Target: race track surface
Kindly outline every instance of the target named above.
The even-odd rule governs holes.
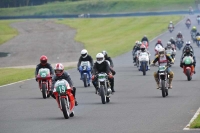
[[[157,67],[151,67],[146,76],[143,76],[132,63],[132,56],[130,52],[114,58],[115,69],[117,73],[115,77],[115,87],[116,93],[111,96],[111,102],[107,104],[103,105],[98,95],[94,94],[94,87],[84,88],[78,72],[76,69],[68,70],[77,88],[77,99],[79,104],[75,109],[75,117],[65,120],[62,113],[58,108],[56,102],[53,98],[43,99],[37,83],[35,80],[31,80],[3,87],[0,88],[0,133],[59,133],[63,132],[72,133],[198,133],[199,131],[183,131],[183,129],[188,123],[200,105],[200,89],[199,85],[200,73],[199,63],[200,55],[199,49],[194,43],[193,45],[197,61],[196,73],[193,77],[192,81],[187,81],[185,76],[179,66],[181,51],[177,51],[177,54],[175,64],[171,68],[174,72],[173,89],[169,90],[169,96],[164,99],[161,95],[161,91],[156,89],[156,84],[153,77],[153,72],[157,71]],[[185,27],[185,19],[175,27],[175,31],[172,33],[166,32],[150,43],[151,61],[154,57],[154,46],[158,38],[162,39],[165,46],[170,37],[175,37],[179,30],[183,33],[185,40],[190,40],[190,30]],[[195,19],[196,15],[191,17],[192,19],[192,25],[196,25],[200,31],[200,29]]]

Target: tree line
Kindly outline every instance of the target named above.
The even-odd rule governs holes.
[[[0,0],[0,8],[4,8],[15,7],[28,6],[32,6],[45,4],[51,2],[56,2],[71,1],[80,1],[78,0]]]

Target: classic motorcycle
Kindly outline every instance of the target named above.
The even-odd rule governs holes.
[[[91,66],[89,61],[82,61],[79,67],[79,71],[81,75],[81,80],[83,81],[84,85],[84,87],[86,87],[90,86],[91,80]]]
[[[197,36],[196,39],[196,43],[199,48],[200,46],[200,36]]]
[[[154,49],[155,51],[155,55],[157,55],[160,48],[164,48],[161,46],[163,45],[157,44]]]
[[[175,58],[176,52],[174,49],[174,51],[171,49],[166,48],[168,49],[165,50],[166,54],[170,55],[175,62]]]
[[[193,62],[192,63],[191,56],[186,56],[183,58],[184,62],[183,69],[184,73],[187,77],[187,79],[189,82],[192,78],[193,73],[192,70],[191,66]]]
[[[187,28],[189,29],[191,25],[191,22],[190,21],[186,21],[186,23],[185,23]]]
[[[42,92],[42,95],[45,100],[47,97],[50,97],[50,93],[52,84],[52,76],[50,74],[50,70],[47,68],[40,68],[38,72],[38,74],[36,78],[39,84],[40,91]]]
[[[146,75],[146,71],[148,71],[149,67],[148,69],[149,57],[149,56],[147,52],[141,52],[139,55],[139,66],[138,70],[143,72],[143,75]]]
[[[174,29],[173,25],[169,25],[168,29],[171,34]]]
[[[60,79],[62,80],[59,80],[55,83],[54,90],[53,92],[56,97],[56,98],[58,105],[63,113],[65,119],[69,119],[67,118],[72,117],[74,116],[74,112],[75,100],[73,95],[71,91],[72,91],[69,84],[65,79]]]
[[[110,102],[110,96],[112,92],[111,89],[110,83],[108,79],[108,75],[105,73],[100,73],[96,75],[97,79],[97,82],[99,90],[98,88],[98,94],[100,95],[102,103],[103,104]]]
[[[138,50],[135,52],[135,56],[136,60],[135,66],[139,67],[139,56],[138,58],[140,50]]]
[[[196,40],[196,33],[194,32],[192,32],[191,37],[193,41],[193,44]]]
[[[181,49],[183,46],[183,42],[181,38],[177,38],[176,44],[179,50],[181,50]]]

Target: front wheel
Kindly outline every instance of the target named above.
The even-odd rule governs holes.
[[[47,88],[46,84],[42,84],[42,95],[45,100],[47,97]]]
[[[143,75],[146,75],[146,64],[144,63],[143,62],[142,67]]]
[[[166,96],[165,93],[166,95],[165,88],[166,90],[165,85],[165,81],[163,80],[161,80],[161,86],[162,96],[165,97]]]
[[[105,89],[103,88],[105,88],[102,84],[100,87],[100,93],[102,104],[105,104],[106,102]]]
[[[87,74],[83,74],[83,77],[84,87],[87,87]]]
[[[186,72],[187,80],[190,81],[191,79],[190,73],[191,73],[189,69],[187,69]]]
[[[110,97],[106,97],[106,102],[109,103],[110,101]]]
[[[67,98],[61,98],[60,101],[61,101],[61,105],[63,113],[65,119],[68,119],[70,115],[69,112],[70,112],[69,109],[70,105],[69,107],[69,99]]]

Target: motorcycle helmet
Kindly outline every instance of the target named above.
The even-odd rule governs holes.
[[[47,58],[48,60],[47,56],[43,55],[40,57],[40,62],[42,65],[46,65],[47,63]]]
[[[54,68],[54,69],[56,76],[61,76],[62,75],[64,71],[64,67],[61,63],[57,63]]]
[[[179,31],[178,34],[181,34],[181,31]]]
[[[164,57],[165,53],[165,49],[164,48],[160,48],[158,52],[159,52],[160,57]]]
[[[170,48],[171,48],[171,42],[168,41],[167,43],[167,47]]]
[[[145,45],[141,45],[140,48],[141,51],[144,52],[146,48]]]
[[[144,35],[145,38],[148,36]]]
[[[104,51],[106,50],[102,51],[102,55],[103,54],[106,59],[107,57],[108,56],[106,51]]]
[[[86,58],[88,54],[88,51],[85,49],[84,48],[81,52],[81,54],[82,58]]]
[[[105,59],[103,54],[102,53],[98,53],[96,56],[97,63],[100,64],[103,62],[104,62]]]
[[[172,21],[170,21],[170,24],[172,24]]]
[[[191,44],[189,40],[187,43],[186,41],[186,45],[189,46],[191,46],[189,45]]]
[[[139,48],[142,44],[142,42],[139,41],[138,46]]]
[[[196,30],[196,27],[194,25],[192,29],[195,30]]]
[[[161,44],[161,40],[159,38],[157,42],[159,44]]]

